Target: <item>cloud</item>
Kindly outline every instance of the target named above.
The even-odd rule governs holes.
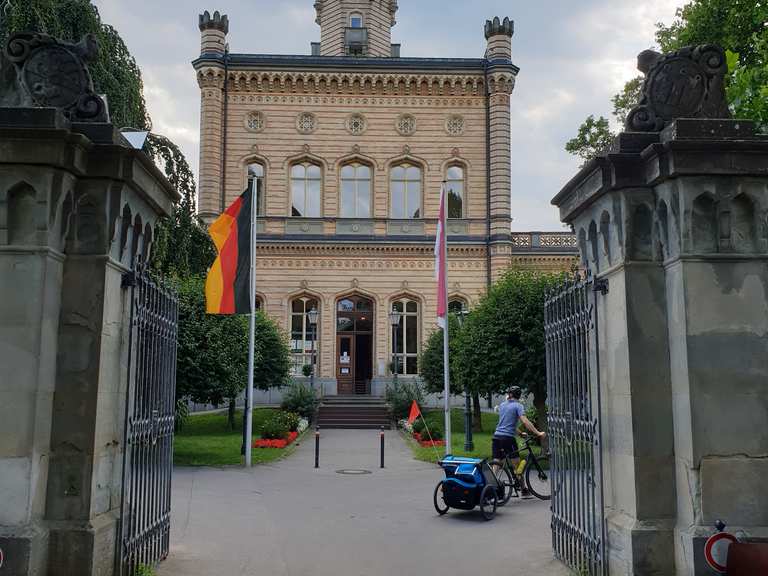
[[[611,116],[611,96],[636,74],[636,55],[653,44],[656,21],[672,22],[676,8],[686,0],[556,0],[512,5],[506,0],[479,0],[471,3],[457,0],[408,0],[401,2],[392,41],[402,43],[403,56],[482,58],[486,46],[482,28],[487,18],[509,16],[514,19],[513,60],[521,69],[511,102],[512,126],[512,204],[515,230],[538,229],[563,229],[550,200],[577,169],[580,161],[564,152],[564,143],[573,136],[588,114]],[[320,39],[312,0],[219,0],[212,6],[209,0],[94,0],[106,22],[115,26],[136,58],[144,76],[147,103],[156,131],[171,137],[181,147],[191,165],[197,170],[199,143],[199,92],[191,62],[199,52],[198,13],[215,8],[230,16],[229,42],[233,53],[309,54],[309,43]]]

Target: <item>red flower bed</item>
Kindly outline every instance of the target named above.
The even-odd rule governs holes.
[[[414,432],[413,437],[422,447],[445,446],[445,440],[434,440],[424,439],[429,437],[427,436],[422,436],[419,432]]]
[[[289,432],[287,439],[261,439],[253,441],[253,448],[271,448],[284,449],[295,441],[298,436],[298,432]]]
[[[444,446],[445,446],[445,441],[443,440],[435,440],[431,441],[427,440],[428,441],[420,441],[419,444],[423,447]]]

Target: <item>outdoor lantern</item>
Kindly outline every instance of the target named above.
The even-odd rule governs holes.
[[[307,313],[309,323],[313,326],[317,325],[319,313],[315,307]]]
[[[394,311],[389,314],[389,316],[390,324],[394,327],[399,325],[401,321],[401,318],[402,314],[398,312]]]

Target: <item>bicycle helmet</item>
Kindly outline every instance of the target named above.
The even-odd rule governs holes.
[[[508,394],[512,396],[512,397],[516,399],[520,399],[522,395],[522,389],[518,386],[513,386],[508,390]]]

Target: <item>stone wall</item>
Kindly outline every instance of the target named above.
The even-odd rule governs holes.
[[[43,109],[0,109],[0,138],[5,144],[0,152],[0,363],[3,367],[0,390],[0,543],[6,561],[0,573],[41,576],[112,575],[116,545],[116,521],[120,514],[123,414],[126,399],[128,307],[120,279],[136,258],[149,254],[154,225],[160,214],[168,214],[177,195],[146,154],[132,149],[109,124],[71,124],[55,108]]]

